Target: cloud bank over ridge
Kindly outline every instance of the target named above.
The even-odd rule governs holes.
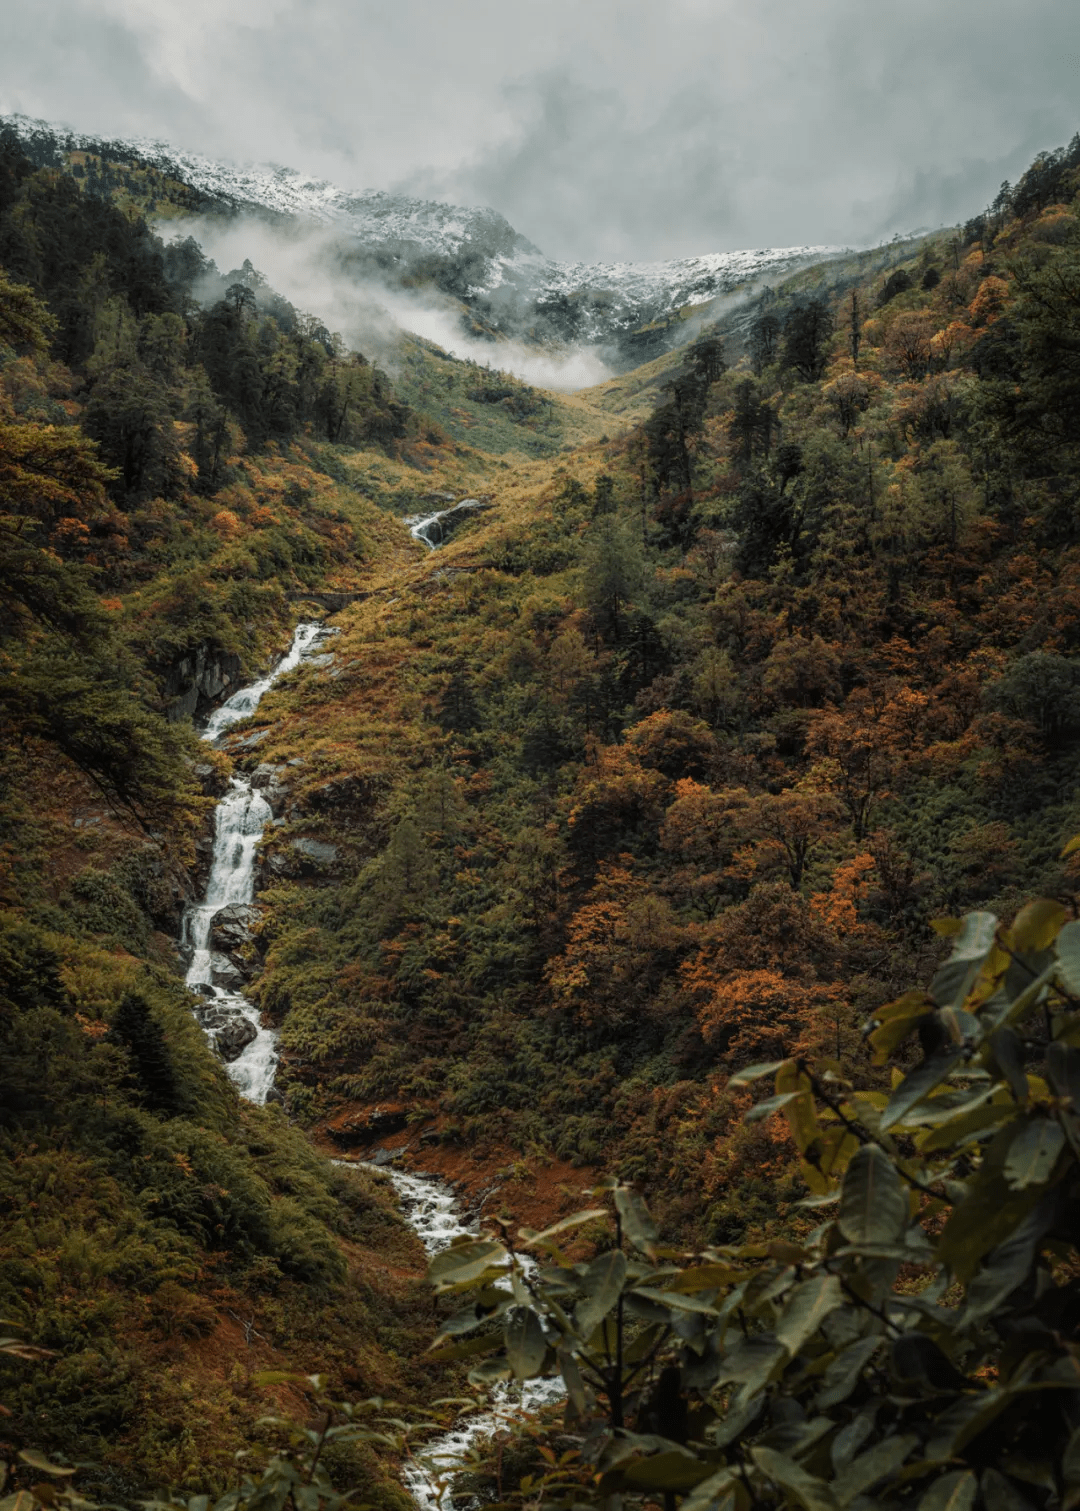
[[[1074,0],[912,0],[900,10],[840,0],[677,0],[662,8],[642,0],[551,0],[542,9],[498,0],[401,0],[393,7],[367,0],[114,0],[6,0],[0,111],[20,111],[105,135],[153,135],[211,155],[283,162],[358,189],[377,187],[494,206],[549,255],[570,259],[661,259],[746,246],[862,242],[971,214],[1040,150],[1066,140],[1080,123],[1074,87],[1079,31]]]

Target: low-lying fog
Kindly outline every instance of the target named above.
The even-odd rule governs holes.
[[[278,228],[250,216],[228,221],[206,218],[162,223],[158,229],[168,240],[170,231],[180,240],[191,235],[223,274],[249,260],[272,288],[301,311],[314,316],[351,346],[392,369],[395,343],[402,330],[430,340],[452,356],[506,371],[534,386],[570,393],[605,381],[615,374],[595,348],[582,346],[554,350],[532,347],[515,340],[488,341],[470,336],[461,326],[462,307],[435,289],[407,290],[357,276],[341,263],[348,248],[339,232],[308,228]]]

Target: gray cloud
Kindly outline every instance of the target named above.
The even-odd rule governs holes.
[[[901,7],[846,0],[561,0],[540,7],[507,0],[222,0],[6,0],[0,106],[110,134],[159,136],[210,155],[284,162],[353,187],[397,187],[494,206],[552,256],[658,258],[746,246],[872,240],[915,225],[949,222],[974,212],[1039,149],[1060,144],[1080,125],[1075,86],[1080,53],[1080,17],[1074,0],[909,0]]]

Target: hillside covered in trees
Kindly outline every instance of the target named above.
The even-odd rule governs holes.
[[[541,1418],[469,1487],[484,1502],[539,1507],[619,1494],[706,1508],[863,1506],[884,1476],[896,1506],[1013,1508],[1073,1506],[1077,1469],[1074,1030],[1080,692],[1080,142],[1041,159],[967,226],[807,268],[701,327],[691,342],[596,390],[562,399],[419,346],[388,373],[281,298],[249,263],[222,277],[192,240],[162,243],[129,193],[34,164],[0,138],[0,1125],[3,1141],[0,1313],[12,1326],[0,1370],[15,1488],[53,1505],[32,1460],[43,1452],[101,1502],[225,1490],[236,1452],[286,1429],[255,1425],[273,1410],[312,1422],[297,1372],[421,1416],[466,1390],[459,1363],[425,1358],[434,1320],[452,1337],[501,1312],[493,1246],[432,1270],[445,1292],[479,1290],[470,1322],[422,1289],[423,1258],[377,1171],[341,1173],[326,1155],[386,1150],[457,1182],[507,1238],[562,1219],[611,1177],[619,1229],[591,1208],[508,1326],[508,1358],[473,1383],[550,1369],[569,1351],[599,1359],[560,1424]],[[252,999],[281,1033],[275,1101],[244,1104],[193,1017],[176,943],[208,870],[214,806],[237,769],[273,795],[258,862],[257,922],[242,951]],[[226,742],[200,745],[193,722],[282,654],[297,620],[328,618],[332,649],[283,680]],[[389,1431],[326,1448],[327,1470],[367,1505],[407,1505],[394,1471],[406,1449]],[[477,507],[429,554],[402,522],[467,496]],[[1020,1389],[1057,1391],[1047,1468]],[[679,1454],[695,1468],[618,1469],[632,1410],[635,1458]],[[305,1496],[276,1480],[266,1496],[311,1511],[326,1499],[312,1463]],[[924,1422],[949,1410],[974,1424],[933,1445]],[[736,1315],[747,1358],[727,1369],[723,1329]],[[577,1273],[576,1345],[555,1348]],[[754,1105],[761,1065],[777,1076],[775,1102]],[[931,1093],[942,1099],[937,1120],[902,1122]],[[641,1366],[624,1406],[623,1342]]]

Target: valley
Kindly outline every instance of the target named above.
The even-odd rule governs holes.
[[[0,135],[0,1131],[0,1312],[11,1325],[0,1359],[8,1511],[145,1502],[224,1511],[435,1508],[451,1440],[467,1458],[442,1507],[896,1508],[969,1511],[1065,1504],[1075,1455],[1077,855],[1080,709],[1077,371],[1080,145],[1038,159],[1008,195],[967,224],[862,251],[802,248],[640,267],[556,268],[493,213],[341,193],[290,174],[242,176],[141,143],[94,143],[23,121]],[[247,261],[227,274],[173,229],[242,211],[347,227],[361,260],[491,337],[485,363],[403,328],[367,352]],[[498,365],[510,342],[565,356],[579,340],[604,351],[612,377],[574,392],[544,387]]]

